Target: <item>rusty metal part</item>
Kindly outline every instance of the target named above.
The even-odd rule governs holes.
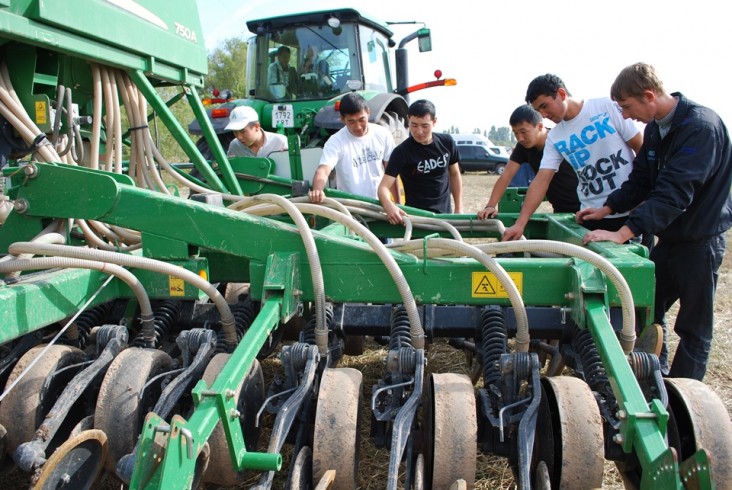
[[[362,373],[352,368],[343,368],[331,369],[324,369],[320,384],[314,428],[313,455],[313,482],[321,481],[328,470],[334,469],[336,474],[332,489],[337,490],[354,490],[357,486],[357,474],[359,459],[359,412],[361,397]]]

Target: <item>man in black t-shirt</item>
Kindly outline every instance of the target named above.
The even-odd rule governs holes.
[[[515,109],[510,118],[510,124],[518,143],[512,153],[508,164],[499,178],[494,185],[487,205],[476,214],[479,219],[484,219],[497,216],[498,211],[498,203],[513,177],[519,170],[523,163],[529,164],[534,172],[538,172],[549,130],[543,126],[543,119],[540,113],[535,110],[529,104],[524,104]],[[566,161],[561,162],[559,169],[553,178],[546,193],[546,198],[551,204],[555,213],[575,213],[579,210],[580,205],[577,193],[578,181],[576,173]]]
[[[399,224],[406,213],[391,201],[389,189],[393,186],[397,177],[401,178],[405,194],[405,205],[438,213],[452,213],[450,196],[454,200],[456,213],[462,213],[462,182],[458,163],[459,155],[455,142],[450,135],[433,132],[436,121],[436,111],[433,103],[426,100],[419,100],[411,104],[408,111],[408,117],[410,136],[394,149],[382,179],[378,187],[378,196],[391,224]]]

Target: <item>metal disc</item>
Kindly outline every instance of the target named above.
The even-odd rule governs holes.
[[[464,375],[452,373],[432,374],[424,415],[425,431],[425,459],[427,482],[431,481],[431,488],[450,488],[456,481],[463,480],[470,489],[474,486],[477,461],[477,420],[474,391],[470,378]]]
[[[425,472],[424,455],[420,453],[417,457],[415,462],[414,481],[414,490],[425,490]]]
[[[107,452],[107,437],[103,431],[92,429],[83,432],[63,443],[51,456],[41,468],[39,474],[32,487],[36,490],[66,489],[73,490],[83,490],[90,489],[101,471]]]
[[[313,488],[312,483],[312,452],[311,448],[307,446],[303,446],[298,453],[291,469],[291,473],[289,479],[289,490],[310,490]]]
[[[732,480],[732,423],[724,403],[714,391],[702,382],[693,379],[679,378],[664,378],[669,397],[669,409],[670,415],[668,435],[670,446],[676,448],[680,464],[700,449],[706,449],[710,457],[712,472],[712,478],[716,488],[726,488]]]
[[[589,386],[582,380],[567,376],[561,376],[542,379],[542,398],[538,413],[534,451],[534,461],[544,462],[551,480],[551,488],[560,488],[570,490],[577,490],[602,487],[602,479],[604,468],[604,446],[603,427],[597,402]]]
[[[536,468],[534,478],[533,490],[551,490],[551,482],[548,469],[546,463],[543,461],[539,461]]]
[[[110,365],[100,388],[94,418],[94,427],[105,432],[109,440],[109,445],[105,465],[108,471],[114,472],[118,460],[124,456],[133,452],[147,413],[152,410],[161,393],[162,378],[147,386],[148,381],[171,369],[172,360],[168,354],[159,350],[130,347],[121,352]]]
[[[669,413],[667,436],[669,447],[676,449],[679,465],[701,448],[706,449],[711,462],[712,476],[716,488],[727,488],[732,478],[732,425],[727,411],[721,399],[705,384],[696,380],[683,378],[664,378],[669,400],[667,409]],[[626,488],[631,489],[639,489],[643,472],[636,454],[630,454],[627,460],[616,462],[616,466]]]
[[[39,345],[26,352],[16,364],[7,381],[7,386],[14,382],[41,353],[45,347],[49,347],[7,395],[0,405],[0,422],[7,430],[7,449],[12,452],[21,444],[35,439],[35,430],[40,426],[67,384],[80,369],[62,369],[79,363],[86,359],[84,352],[74,347],[62,345]],[[48,450],[52,451],[57,444],[49,444]]]
[[[362,376],[361,372],[351,368],[324,369],[320,383],[314,427],[313,446],[313,482],[319,482],[327,470],[336,470],[335,482],[331,488],[335,490],[354,490],[357,486],[357,474],[359,459],[358,435],[359,431],[359,412],[361,396]]]

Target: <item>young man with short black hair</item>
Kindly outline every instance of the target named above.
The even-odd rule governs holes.
[[[450,197],[454,200],[456,213],[462,213],[462,182],[458,163],[459,153],[451,135],[433,132],[436,121],[436,109],[432,102],[425,100],[418,100],[411,104],[408,111],[408,123],[410,136],[394,150],[378,188],[378,195],[390,223],[398,224],[403,222],[402,217],[407,214],[389,199],[389,190],[396,182],[397,177],[401,178],[404,189],[405,205],[438,213],[452,213]]]

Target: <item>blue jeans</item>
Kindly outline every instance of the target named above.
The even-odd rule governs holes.
[[[650,257],[655,264],[656,289],[655,294],[655,322],[661,324],[664,330],[664,343],[660,358],[662,372],[671,377],[691,378],[701,381],[705,374],[713,336],[713,324],[714,298],[717,284],[719,267],[721,266],[726,244],[725,233],[700,240],[680,243],[665,243],[661,241],[653,248]],[[669,309],[678,300],[679,306],[674,329],[680,340],[670,370],[668,368],[668,353],[665,339],[667,335],[665,316]]]

